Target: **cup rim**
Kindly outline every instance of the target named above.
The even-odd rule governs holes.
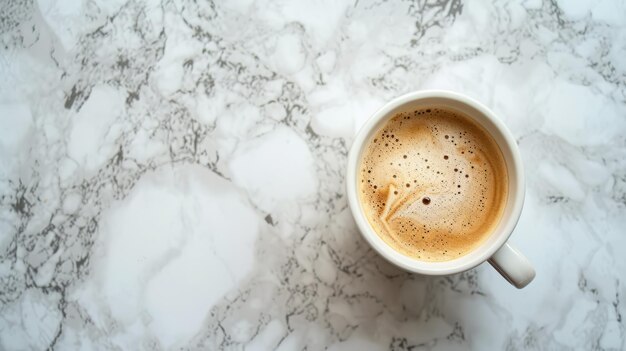
[[[488,108],[476,100],[456,92],[444,90],[421,90],[402,95],[388,102],[374,113],[362,126],[355,136],[349,153],[346,177],[346,182],[349,206],[359,230],[369,244],[373,248],[385,259],[397,266],[411,272],[429,275],[447,275],[462,272],[475,267],[489,259],[495,252],[507,242],[520,217],[524,201],[525,190],[525,182],[520,153],[513,135],[501,120]],[[457,259],[449,261],[437,262],[422,261],[405,255],[395,250],[380,237],[373,229],[362,210],[358,198],[358,187],[356,175],[363,146],[372,129],[377,126],[378,122],[389,116],[390,112],[405,104],[426,98],[441,98],[455,100],[471,107],[478,111],[496,127],[501,134],[511,155],[510,163],[511,167],[507,166],[507,170],[514,170],[516,176],[509,186],[509,196],[516,196],[510,205],[510,213],[507,219],[502,217],[501,221],[506,221],[501,227],[497,238],[479,252],[474,251]],[[473,255],[473,259],[465,259],[461,263],[454,265],[449,264],[469,255]]]

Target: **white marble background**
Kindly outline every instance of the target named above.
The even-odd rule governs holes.
[[[283,350],[501,350],[621,350],[625,349],[626,236],[626,4],[622,1],[341,1],[190,1],[14,0],[0,3],[0,350],[278,349]],[[490,106],[514,132],[523,154],[528,182],[526,207],[512,240],[536,264],[537,278],[527,289],[515,290],[487,265],[449,278],[430,278],[404,273],[381,260],[359,236],[346,204],[343,179],[347,150],[356,131],[369,115],[393,96],[422,88],[446,88],[468,94]]]

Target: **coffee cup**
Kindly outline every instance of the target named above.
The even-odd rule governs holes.
[[[357,225],[364,239],[384,258],[393,264],[407,271],[425,275],[438,276],[454,274],[469,270],[487,261],[508,281],[517,288],[523,288],[533,280],[536,272],[529,261],[516,249],[507,242],[513,231],[520,217],[524,201],[525,187],[523,167],[517,143],[511,133],[503,123],[492,111],[482,104],[466,96],[454,92],[438,90],[427,90],[407,94],[390,101],[377,111],[367,120],[355,137],[349,154],[346,178],[348,202]],[[506,168],[508,190],[506,199],[499,222],[479,245],[466,254],[449,260],[436,262],[418,259],[401,253],[382,239],[365,215],[363,204],[359,196],[358,177],[359,168],[365,147],[376,131],[396,115],[426,108],[431,106],[442,106],[461,113],[483,128],[494,140],[501,152]]]

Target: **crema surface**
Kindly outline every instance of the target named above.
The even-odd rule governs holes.
[[[507,200],[508,178],[504,159],[496,142],[484,129],[462,114],[443,108],[434,107],[396,115],[374,133],[364,148],[358,174],[359,195],[362,206],[368,220],[380,237],[396,250],[408,256],[427,261],[444,261],[453,259],[469,253],[483,242],[498,224]]]

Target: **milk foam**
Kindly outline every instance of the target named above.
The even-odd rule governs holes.
[[[481,127],[459,113],[442,108],[426,108],[410,113],[397,114],[372,136],[365,148],[362,157],[358,177],[360,198],[367,218],[381,238],[398,251],[406,255],[426,261],[446,261],[466,254],[481,244],[498,224],[506,202],[508,182],[505,163],[500,150],[493,138]]]

